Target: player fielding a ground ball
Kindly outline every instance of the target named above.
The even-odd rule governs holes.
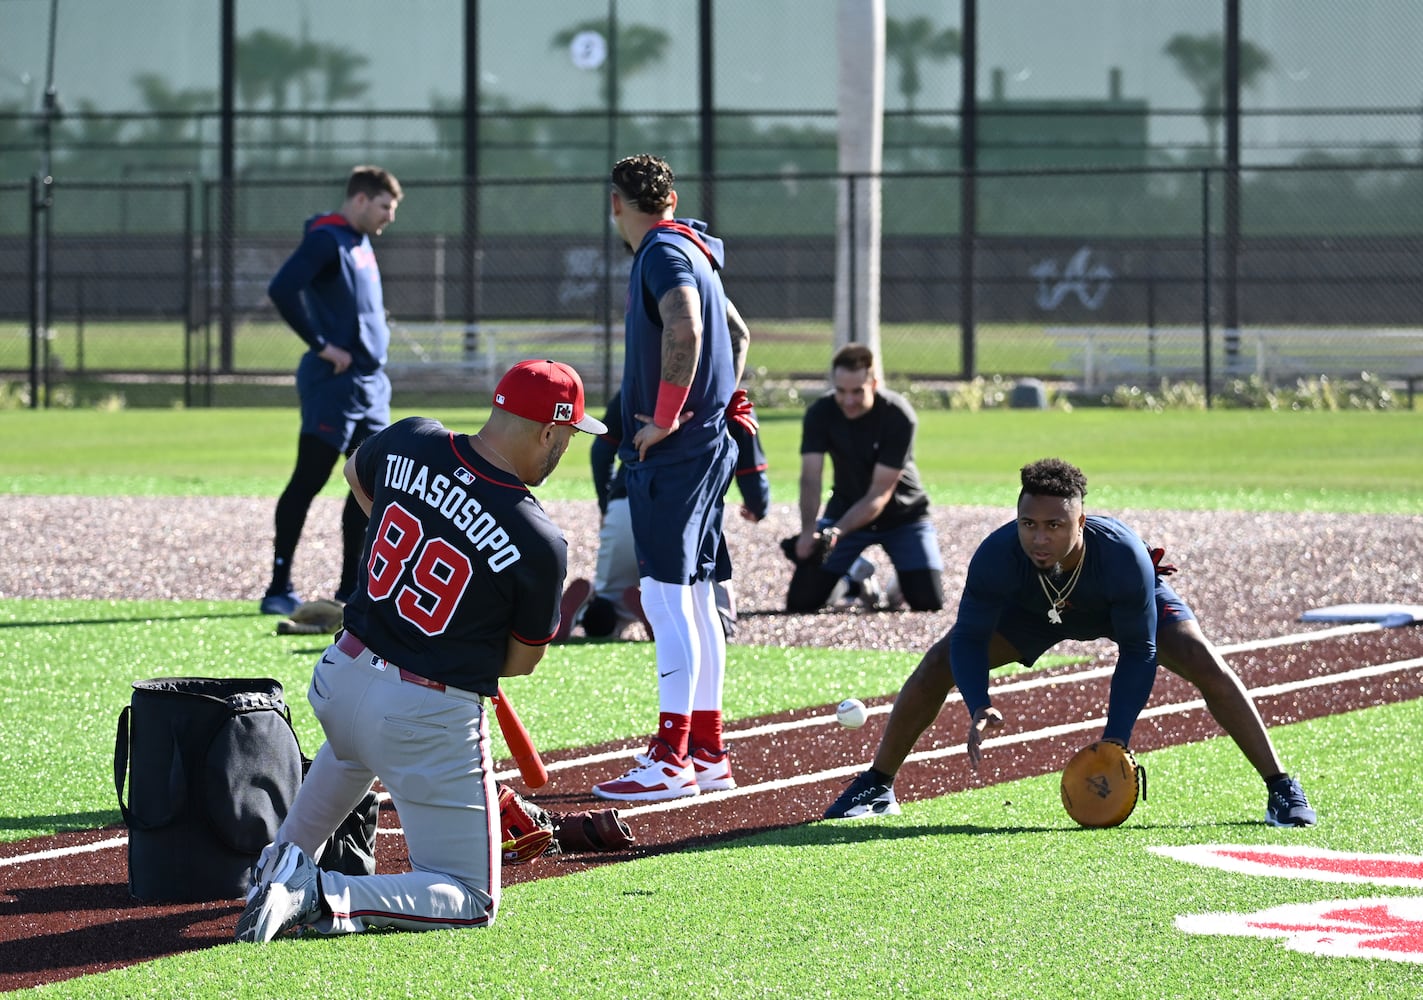
[[[873,762],[825,812],[826,819],[899,813],[892,785],[896,773],[920,736],[935,720],[951,688],[958,685],[969,714],[965,750],[975,770],[980,762],[985,733],[1004,726],[1004,717],[989,698],[989,670],[1015,662],[1029,665],[1062,640],[1114,639],[1119,647],[1102,738],[1128,747],[1133,727],[1151,692],[1158,663],[1198,687],[1209,710],[1265,781],[1267,792],[1266,823],[1277,826],[1311,826],[1317,818],[1298,781],[1286,773],[1247,690],[1201,630],[1193,612],[1164,580],[1175,568],[1160,564],[1161,550],[1150,550],[1130,528],[1114,518],[1083,513],[1087,479],[1078,467],[1052,457],[1023,467],[1016,519],[988,534],[971,559],[955,625],[927,651],[896,699]]]

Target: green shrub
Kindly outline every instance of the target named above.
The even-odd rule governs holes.
[[[1229,379],[1212,397],[1211,405],[1220,408],[1335,412],[1345,410],[1383,411],[1400,408],[1400,400],[1384,381],[1371,373],[1362,372],[1357,380],[1340,381],[1326,376],[1298,379],[1292,387],[1274,385],[1256,376]],[[1199,410],[1207,407],[1204,387],[1194,382],[1174,382],[1164,378],[1153,388],[1131,385],[1119,386],[1101,398],[1102,406],[1158,412],[1166,410]]]

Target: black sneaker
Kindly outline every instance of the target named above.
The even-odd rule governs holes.
[[[261,614],[278,615],[288,618],[301,605],[302,601],[293,590],[289,589],[280,593],[267,593],[261,600],[259,608]]]
[[[875,815],[899,815],[901,811],[891,785],[878,780],[868,770],[856,777],[850,785],[826,811],[823,819],[852,819]]]
[[[1292,778],[1284,778],[1274,782],[1268,789],[1268,798],[1265,820],[1268,825],[1279,827],[1306,827],[1314,825],[1317,819],[1316,811],[1311,807],[1299,782]]]

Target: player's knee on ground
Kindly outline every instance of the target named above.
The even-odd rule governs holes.
[[[598,596],[593,598],[584,610],[581,623],[586,637],[599,638],[610,636],[616,628],[618,619],[616,607],[612,601],[605,597]]]
[[[944,597],[941,571],[931,569],[907,570],[898,575],[899,586],[906,605],[913,611],[938,611],[944,607]]]

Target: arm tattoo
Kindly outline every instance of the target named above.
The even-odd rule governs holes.
[[[663,326],[662,351],[662,379],[678,385],[690,385],[697,370],[702,336],[702,329],[699,297],[695,289],[688,286],[677,286],[667,292],[658,303]]]

